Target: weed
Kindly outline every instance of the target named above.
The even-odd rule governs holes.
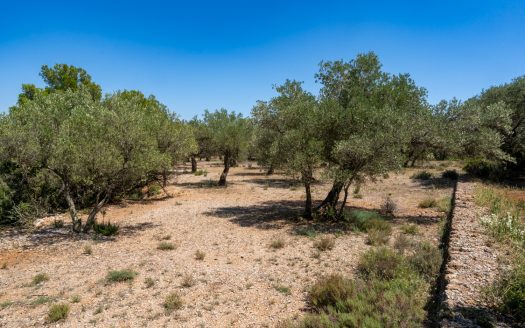
[[[327,236],[325,236],[314,242],[314,246],[320,251],[326,251],[331,250],[333,249],[335,245],[335,241],[333,237]]]
[[[81,301],[81,297],[79,295],[75,295],[71,297],[71,302],[74,303],[79,303]]]
[[[48,314],[48,320],[51,322],[55,322],[66,319],[69,313],[69,306],[66,304],[55,304],[50,307]]]
[[[280,249],[284,247],[285,245],[285,243],[283,239],[281,238],[276,238],[278,239],[274,239],[270,244],[270,247],[274,249]]]
[[[146,288],[150,288],[154,286],[155,284],[155,280],[150,277],[146,277],[144,281]]]
[[[367,242],[371,245],[376,246],[384,245],[388,243],[389,239],[390,239],[391,229],[383,230],[382,230],[373,229],[368,231],[368,238]]]
[[[31,285],[34,286],[38,285],[44,282],[49,280],[49,276],[45,273],[40,273],[36,275],[35,275],[32,280]]]
[[[115,283],[120,282],[131,281],[139,274],[131,270],[125,269],[126,270],[121,270],[109,271],[106,277],[106,281],[109,283]]]
[[[289,287],[281,285],[274,285],[273,288],[277,291],[285,295],[290,295],[291,293],[291,291]]]
[[[92,247],[89,245],[85,245],[83,248],[83,254],[86,255],[91,255],[92,253]]]
[[[439,211],[445,213],[449,213],[451,208],[451,198],[449,197],[444,197],[437,201],[436,208]]]
[[[400,228],[400,229],[404,234],[415,235],[418,233],[418,226],[415,224],[403,224]]]
[[[0,302],[0,310],[2,310],[8,307],[9,307],[15,303],[12,301],[7,300],[5,301]]]
[[[169,294],[168,294],[165,299],[163,305],[163,306],[167,314],[179,309],[183,307],[183,302],[181,297],[177,292],[173,292]]]
[[[296,230],[296,232],[298,235],[305,236],[311,238],[315,238],[317,235],[317,231],[313,229],[307,228],[300,228]]]
[[[193,174],[196,176],[202,176],[206,177],[208,173],[207,170],[204,170],[200,169],[198,170]]]
[[[204,260],[205,256],[205,253],[199,250],[198,249],[195,253],[195,259],[200,261]]]
[[[40,296],[35,299],[36,300],[31,301],[30,305],[33,307],[35,307],[44,304],[52,302],[56,299],[53,298],[48,296]]]
[[[396,211],[398,206],[397,205],[393,199],[389,196],[387,196],[384,202],[381,206],[381,213],[388,216],[394,216],[394,212]]]
[[[194,279],[193,275],[189,274],[185,274],[182,279],[181,286],[187,288],[189,288],[195,285],[196,284],[196,280]]]
[[[163,241],[158,244],[157,249],[162,250],[173,250],[177,247],[172,243]]]
[[[106,224],[105,222],[99,223],[95,223],[93,226],[93,230],[98,234],[105,236],[110,236],[117,235],[119,231],[119,225],[113,224],[112,223],[108,221]]]
[[[425,199],[419,202],[418,207],[421,208],[431,208],[436,206],[437,205],[437,201],[433,198],[425,198]]]

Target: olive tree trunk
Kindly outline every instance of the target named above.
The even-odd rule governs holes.
[[[231,162],[230,161],[230,157],[228,153],[227,153],[223,155],[224,164],[224,168],[222,173],[220,177],[218,185],[221,186],[226,186],[227,182],[227,176],[229,172]]]
[[[194,155],[193,154],[190,158],[191,162],[191,172],[194,173],[197,171],[197,163],[196,159]]]

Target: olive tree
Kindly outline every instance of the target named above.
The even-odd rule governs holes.
[[[153,129],[159,127],[156,110],[144,105],[142,97],[124,92],[106,96],[102,102],[94,100],[90,92],[82,87],[77,90],[69,90],[44,94],[37,94],[33,100],[28,100],[11,109],[7,119],[8,131],[5,138],[8,150],[16,164],[21,168],[28,171],[43,170],[51,173],[62,182],[61,192],[67,204],[72,221],[72,229],[76,232],[89,232],[99,211],[113,196],[124,194],[147,182],[174,163],[171,151],[162,151]],[[79,202],[91,203],[91,209],[84,224],[76,209]],[[169,116],[164,116],[165,120],[169,120]]]
[[[253,108],[252,113],[257,128],[260,146],[265,147],[264,154],[267,163],[271,166],[279,166],[291,173],[299,175],[305,189],[306,198],[303,217],[311,219],[313,215],[311,186],[314,181],[314,171],[321,159],[321,151],[323,147],[323,141],[319,137],[318,131],[319,106],[314,96],[302,89],[301,83],[287,80],[283,85],[275,87],[279,95],[266,102],[260,102]]]
[[[407,160],[404,152],[413,136],[411,122],[425,110],[426,102],[426,91],[416,86],[413,80],[406,74],[392,75],[382,71],[380,61],[374,53],[361,54],[349,62],[339,61],[321,63],[317,79],[323,86],[321,90],[321,101],[333,104],[326,107],[320,118],[320,131],[324,141],[323,157],[328,165],[328,174],[333,180],[332,188],[318,208],[322,215],[340,217],[343,213],[350,185],[354,182],[359,182],[367,178],[372,178],[401,166]],[[338,204],[342,191],[344,196],[339,208]]]
[[[251,130],[250,121],[242,117],[242,114],[238,114],[234,112],[229,112],[225,109],[221,109],[213,112],[205,111],[203,121],[211,133],[211,142],[214,148],[223,158],[224,168],[219,180],[219,186],[226,186],[228,173],[231,165],[244,156],[246,150],[251,136]]]

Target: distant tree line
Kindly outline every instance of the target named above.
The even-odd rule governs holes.
[[[0,115],[0,224],[19,224],[54,211],[69,210],[74,232],[89,231],[105,203],[127,197],[152,184],[165,186],[176,164],[189,161],[193,172],[197,171],[198,160],[219,156],[224,166],[218,184],[226,187],[229,169],[245,158],[256,160],[270,175],[276,170],[298,177],[304,188],[306,197],[303,217],[339,220],[343,215],[350,187],[420,161],[432,159],[466,159],[469,172],[486,177],[499,178],[524,172],[525,159],[525,77],[517,78],[510,83],[485,90],[480,95],[463,102],[454,99],[433,105],[428,103],[426,90],[416,85],[408,74],[391,74],[383,71],[380,61],[374,53],[359,54],[355,59],[321,62],[316,78],[322,87],[318,96],[307,92],[299,81],[289,80],[275,87],[276,95],[269,100],[256,102],[249,117],[222,109],[206,113],[184,122],[153,96],[147,97],[139,91],[121,91],[103,95],[102,90],[84,69],[58,63],[53,67],[43,66],[40,74],[46,85],[43,89],[24,83],[17,103],[6,114]],[[312,196],[312,184],[319,179],[331,180],[332,188],[315,208]],[[79,215],[79,209],[89,209],[86,219]]]

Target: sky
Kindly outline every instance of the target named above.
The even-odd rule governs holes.
[[[492,1],[311,1],[131,1],[2,1],[0,13],[0,113],[15,104],[23,82],[43,86],[39,73],[41,65],[63,63],[83,67],[106,93],[126,89],[137,89],[148,95],[152,94],[183,118],[188,119],[208,109],[227,108],[248,115],[256,100],[266,100],[275,95],[273,85],[283,83],[287,78],[303,81],[306,89],[317,95],[320,87],[314,80],[320,60],[350,60],[358,54],[373,51],[379,56],[385,71],[392,73],[409,73],[418,85],[427,88],[430,104],[454,97],[464,100],[491,86],[509,82],[513,78],[525,74],[525,1],[496,0]]]

